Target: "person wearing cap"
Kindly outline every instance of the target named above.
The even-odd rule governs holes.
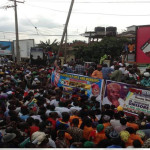
[[[94,144],[98,144],[101,140],[106,139],[107,139],[107,138],[104,131],[104,125],[102,124],[98,124],[95,131],[94,129],[90,134],[89,136],[89,140],[92,140]]]
[[[102,70],[102,66],[99,64],[98,63],[97,68],[92,74],[91,77],[96,78],[103,79],[103,74],[101,70]]]
[[[150,73],[148,72],[146,72],[142,75],[144,75],[143,79],[141,81],[141,85],[148,87],[150,87]]]
[[[92,96],[93,98],[93,95],[96,99],[95,100],[99,102],[101,102],[101,99],[100,88],[98,84],[95,83],[91,85],[92,91],[91,95],[90,96],[90,100]]]
[[[94,148],[94,143],[91,141],[86,141],[85,143],[84,141],[83,147],[86,148]]]
[[[109,137],[111,141],[111,145],[106,148],[124,148],[124,144],[122,142],[118,133],[114,130],[109,133]]]
[[[125,103],[125,101],[120,97],[121,95],[120,96],[121,90],[121,86],[117,83],[109,83],[107,86],[107,95],[108,96],[104,97],[102,104],[103,105],[107,104],[111,105],[115,105],[115,107],[122,106],[123,107]]]
[[[131,146],[133,145],[133,141],[130,137],[130,133],[127,131],[124,130],[120,132],[120,136],[121,140],[125,142],[125,145],[126,147]]]

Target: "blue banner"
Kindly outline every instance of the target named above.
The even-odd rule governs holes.
[[[81,90],[85,90],[86,95],[89,97],[95,96],[97,101],[101,101],[101,95],[103,80],[101,79],[93,78],[86,76],[76,74],[66,73],[59,73],[55,71],[52,74],[51,79],[52,85],[59,87],[63,87],[65,92],[66,90],[68,93],[72,93],[73,89],[77,88]]]
[[[10,42],[4,41],[0,41],[0,54],[3,55],[12,55],[12,43]]]

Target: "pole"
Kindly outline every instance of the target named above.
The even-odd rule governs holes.
[[[59,56],[59,54],[63,43],[65,34],[67,29],[70,17],[72,10],[74,2],[74,0],[72,0],[68,14],[67,18],[64,29],[62,37],[60,44],[59,51],[58,49],[57,59]]]
[[[67,30],[66,28],[66,32],[65,43],[65,47],[64,60],[66,64],[66,60],[67,48]]]
[[[17,5],[16,0],[14,0],[15,10],[15,23],[16,37],[16,53],[17,59],[17,63],[20,62],[20,54],[19,45],[19,41],[18,28],[18,23],[17,10]]]
[[[20,61],[20,54],[19,45],[19,41],[18,28],[18,22],[17,11],[17,7],[16,0],[14,0],[15,12],[15,24],[16,38],[16,51],[17,63],[21,62]]]

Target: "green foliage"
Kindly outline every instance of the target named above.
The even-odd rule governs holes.
[[[57,40],[55,40],[51,43],[50,44],[50,40],[46,41],[47,42],[40,41],[40,44],[38,44],[39,49],[40,48],[42,48],[46,51],[51,51],[55,52],[56,51],[57,53],[59,46],[59,42],[58,44]]]
[[[93,61],[98,63],[101,57],[105,55],[105,54],[110,55],[111,55],[112,59],[115,59],[119,57],[120,56],[123,49],[124,42],[125,43],[129,41],[125,38],[108,37],[103,38],[100,42],[96,42],[92,43],[87,46],[82,46],[77,48],[79,49],[75,51],[75,57],[78,59],[83,59],[84,61],[88,61],[93,62]]]

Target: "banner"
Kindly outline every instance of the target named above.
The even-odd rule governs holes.
[[[10,42],[4,41],[0,41],[0,55],[12,55],[12,43]]]
[[[150,91],[141,89],[134,88],[130,88],[126,98],[124,109],[124,110],[135,113],[144,112],[142,113],[146,114],[150,115]]]
[[[52,85],[59,87],[63,87],[65,92],[66,90],[68,93],[72,93],[73,89],[77,88],[81,90],[85,90],[85,92],[88,97],[95,96],[97,101],[101,101],[101,95],[103,80],[101,79],[93,78],[86,76],[76,74],[66,73],[59,73],[55,71],[52,74],[51,79]]]
[[[125,83],[117,82],[109,80],[106,81],[106,82],[104,95],[102,103],[102,105],[108,104],[111,105],[115,105],[115,107],[118,107],[119,105],[123,107],[125,106],[125,100],[127,95],[129,91],[129,87],[130,89],[131,85]]]
[[[148,63],[146,64],[150,63],[150,26],[139,26],[137,29],[137,39],[136,44],[137,42],[136,49],[136,62],[139,63]]]
[[[149,90],[141,89],[137,88],[132,85],[120,82],[118,82],[107,80],[106,82],[104,95],[102,103],[102,105],[108,104],[111,105],[115,105],[115,107],[121,106],[124,108],[124,112],[125,111],[132,114],[133,113],[138,114],[136,113],[142,112],[146,114],[150,114],[150,92]]]

